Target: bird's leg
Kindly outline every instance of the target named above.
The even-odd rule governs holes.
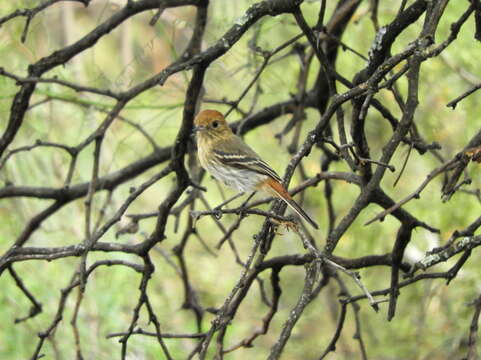
[[[239,208],[240,209],[239,214],[241,218],[245,216],[245,213],[246,207],[248,203],[253,197],[256,193],[256,191],[253,191],[241,205]]]
[[[224,206],[228,204],[234,200],[244,195],[244,194],[242,191],[234,196],[226,200],[219,205],[213,208],[215,209],[212,209],[216,212],[221,212],[221,210]]]
[[[240,208],[243,209],[248,203],[256,193],[256,191],[253,191],[241,205]]]

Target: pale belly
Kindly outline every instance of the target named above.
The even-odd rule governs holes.
[[[228,186],[236,189],[240,192],[249,192],[259,190],[256,188],[262,181],[266,180],[267,176],[255,173],[251,171],[234,168],[229,168],[224,166],[216,165],[209,165],[204,168],[215,178]]]
[[[199,160],[203,168],[215,178],[226,185],[235,189],[241,192],[250,192],[260,190],[256,187],[268,178],[266,175],[256,173],[252,171],[225,166],[216,162],[213,162],[208,160],[204,151],[200,150],[198,152]]]

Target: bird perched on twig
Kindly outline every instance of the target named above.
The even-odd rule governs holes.
[[[318,230],[318,225],[292,198],[282,184],[282,180],[272,168],[260,158],[258,154],[253,150],[239,137],[234,134],[221,113],[214,110],[204,110],[196,116],[194,123],[197,134],[198,156],[202,167],[217,179],[243,193],[261,190],[284,201],[298,214]]]

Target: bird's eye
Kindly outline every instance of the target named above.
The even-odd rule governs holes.
[[[215,120],[212,124],[213,129],[214,128],[217,128],[219,125],[220,124],[216,121]]]

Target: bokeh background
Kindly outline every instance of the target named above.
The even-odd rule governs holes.
[[[369,359],[455,359],[464,354],[473,309],[469,304],[481,291],[479,256],[476,252],[449,287],[441,280],[426,280],[401,289],[396,317],[389,323],[386,319],[387,308],[383,303],[377,315],[364,300],[360,302],[361,329]],[[48,76],[97,87],[124,90],[162,70],[182,53],[194,28],[195,8],[166,9],[155,26],[148,25],[154,11],[133,17],[81,55],[49,72]],[[479,93],[463,100],[454,111],[445,105],[480,80],[481,44],[473,39],[474,21],[470,18],[455,41],[442,55],[424,63],[420,84],[420,103],[414,120],[428,142],[440,142],[442,157],[452,158],[480,127]],[[184,98],[191,72],[182,72],[131,101],[121,113],[126,120],[115,121],[107,133],[102,152],[100,175],[111,173],[152,152],[148,139],[128,122],[140,124],[160,147],[171,145],[180,125]],[[17,325],[14,320],[27,314],[30,304],[7,273],[0,278],[0,359],[25,359],[31,356],[37,341],[36,334],[48,327],[57,309],[61,289],[67,285],[78,265],[78,257],[51,261],[31,261],[15,264],[16,271],[23,276],[27,286],[43,304],[43,313]],[[33,19],[25,44],[20,41],[25,19],[17,18],[0,27],[0,67],[25,77],[27,65],[80,38],[122,6],[125,1],[92,1],[89,7],[67,2],[54,5]],[[126,331],[137,301],[140,275],[121,267],[105,267],[97,269],[89,280],[79,317],[84,356],[88,359],[113,359],[121,349],[116,338],[105,338],[110,333]],[[73,91],[55,84],[39,84],[31,101],[40,104],[29,110],[23,127],[10,148],[33,144],[38,139],[76,146],[98,126],[114,103],[107,98]],[[223,99],[235,100],[255,74],[263,59],[250,51],[248,44],[257,35],[260,48],[273,49],[300,31],[291,15],[262,19],[230,51],[212,64],[206,73],[204,107],[226,112],[229,106],[214,103]],[[480,215],[479,165],[467,167],[473,183],[444,204],[440,197],[441,179],[433,181],[418,200],[410,201],[405,208],[442,232],[437,236],[418,228],[407,250],[405,261],[419,260],[427,250],[447,240],[454,230],[464,228]],[[192,238],[187,245],[186,258],[192,282],[204,307],[219,307],[243,271],[226,243],[219,251],[214,247],[222,234],[209,216],[197,221],[199,238]],[[167,238],[151,253],[156,269],[150,284],[150,295],[164,333],[196,332],[194,313],[182,309],[182,285],[171,250],[181,241],[172,218],[168,223]],[[338,312],[337,287],[333,283],[307,308],[283,354],[284,359],[313,359],[328,344],[336,326]],[[62,187],[68,168],[69,155],[57,149],[42,148],[14,155],[0,172],[1,184]],[[391,217],[368,226],[362,225],[381,210],[373,205],[361,214],[339,244],[335,255],[350,257],[391,252],[399,222]],[[284,56],[287,50],[260,76],[260,96],[253,89],[240,104],[240,109],[255,111],[295,94],[299,63],[296,55]],[[283,296],[269,333],[256,339],[254,347],[228,353],[228,359],[265,359],[303,287],[304,269],[291,267],[280,273]],[[59,246],[76,244],[84,238],[84,202],[80,199],[69,204],[42,224],[27,243],[31,246]],[[290,138],[275,138],[290,118],[289,114],[246,134],[245,138],[281,176],[291,156],[287,150]],[[31,217],[43,209],[49,202],[27,198],[1,199],[0,204],[0,254],[8,248]],[[384,176],[383,185],[396,200],[412,193],[440,162],[433,155],[420,156],[414,150],[398,186],[392,186],[398,172]],[[203,49],[214,43],[255,1],[212,0]],[[227,344],[234,344],[257,329],[267,308],[260,300],[259,288],[255,285],[239,310],[234,324],[228,329]],[[70,359],[75,357],[73,332],[70,323],[76,296],[70,296],[62,322],[44,348],[46,359]],[[342,41],[366,56],[376,33],[368,15],[370,2],[365,0],[359,7]],[[160,164],[119,187],[110,200],[104,191],[94,195],[94,219],[99,217],[106,201],[105,213],[112,215],[129,194],[129,188],[138,186],[162,168]],[[176,178],[172,175],[152,186],[129,207],[128,214],[155,211]],[[327,208],[321,199],[324,184],[306,191],[304,207],[319,222],[321,230],[315,233],[317,242],[323,246],[327,233]],[[359,346],[353,337],[356,328],[350,307],[344,330],[331,359],[358,359]],[[378,113],[368,113],[367,130],[374,159],[391,133],[391,127]],[[263,218],[250,216],[233,238],[243,261],[247,256]],[[158,343],[152,337],[135,336],[129,342],[129,359],[161,359]],[[347,213],[358,193],[357,186],[333,181],[334,203],[339,217]],[[138,243],[154,229],[154,218],[142,221],[137,234],[114,235],[126,223],[125,219],[105,235],[102,241]],[[15,81],[0,76],[0,130],[6,128],[10,105],[17,88]],[[305,252],[299,238],[287,232],[275,239],[270,256]],[[450,25],[466,10],[466,1],[450,1],[435,40],[442,41],[449,35]],[[362,279],[370,291],[389,287],[390,268],[362,269]],[[349,80],[365,65],[365,61],[347,50],[339,52],[338,70]],[[90,181],[93,144],[79,156],[73,184]],[[195,345],[195,340],[166,339],[174,358],[185,358]],[[379,24],[391,22],[401,1],[379,1]],[[423,21],[416,22],[394,43],[393,54],[405,48],[418,34]],[[210,206],[221,203],[222,193],[214,180],[207,177],[203,183]],[[0,4],[0,17],[20,8],[36,5],[33,1],[19,0]],[[311,25],[316,21],[320,1],[305,1],[301,9]],[[377,98],[397,116],[401,116],[391,93],[382,90]],[[318,152],[303,161],[306,172],[311,176],[320,171]],[[91,253],[88,261],[117,258],[138,262],[135,256]],[[395,154],[393,165],[400,169],[409,147],[403,144]],[[307,129],[313,127],[320,117],[317,112],[308,108]],[[227,225],[235,221],[235,215],[224,215],[221,221]],[[230,122],[243,118],[236,110],[227,117]],[[339,161],[332,170],[347,171],[347,165]],[[143,313],[138,325],[147,330],[147,316]],[[405,95],[406,79],[399,80],[400,91]],[[360,292],[350,280],[346,280],[353,294]],[[206,314],[204,327],[208,327],[214,315]],[[334,2],[328,1],[327,16],[331,13]],[[296,186],[301,180],[297,173],[291,184]],[[236,194],[232,190],[222,189],[227,197]],[[456,259],[436,268],[447,269]],[[188,215],[184,213],[178,221],[185,224]]]

